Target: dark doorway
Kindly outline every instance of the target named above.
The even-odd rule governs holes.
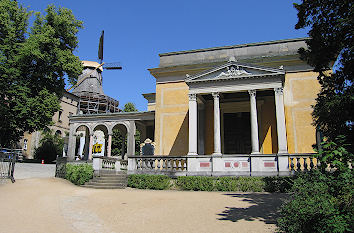
[[[224,113],[223,118],[224,116],[224,154],[251,154],[251,137],[250,116],[250,112],[240,112],[238,113]]]

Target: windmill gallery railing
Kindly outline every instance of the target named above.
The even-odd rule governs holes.
[[[201,175],[204,176],[261,176],[290,175],[296,171],[307,171],[316,168],[318,164],[316,159],[313,158],[313,154],[260,154],[252,155],[223,155],[219,156],[209,155],[187,156],[128,156],[128,174],[163,174],[171,176]]]
[[[14,173],[16,158],[18,155],[17,151],[5,149],[1,149],[0,154],[0,179],[10,179],[14,184],[15,180],[14,177]]]

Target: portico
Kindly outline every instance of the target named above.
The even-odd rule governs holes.
[[[285,72],[280,69],[269,68],[253,66],[239,63],[232,57],[227,63],[206,71],[190,76],[188,74],[185,80],[189,88],[189,148],[188,155],[196,155],[205,149],[200,147],[205,145],[204,138],[204,131],[199,121],[204,119],[205,116],[198,116],[206,113],[203,111],[206,100],[211,99],[213,111],[213,150],[213,155],[221,155],[227,153],[248,153],[256,155],[261,154],[259,137],[260,139],[260,121],[261,115],[259,110],[262,106],[263,101],[262,96],[273,97],[275,108],[273,113],[276,122],[277,136],[277,154],[288,154],[283,95],[283,85],[285,76]],[[226,146],[225,141],[227,137],[237,137],[236,134],[243,135],[243,146],[247,147],[247,137],[249,134],[242,132],[250,130],[250,151],[248,152],[247,148],[233,150],[228,149],[233,145],[232,139]],[[227,133],[232,124],[247,124],[247,120],[250,127],[243,127],[239,126],[235,128],[236,132]],[[242,120],[237,121],[235,114]],[[259,93],[261,98],[256,98]]]

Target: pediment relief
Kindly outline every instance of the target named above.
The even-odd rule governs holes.
[[[225,64],[203,72],[192,76],[187,75],[187,78],[184,80],[188,83],[198,82],[211,81],[218,81],[234,79],[242,79],[262,77],[266,76],[283,75],[286,73],[283,70],[271,68],[258,67],[249,65],[241,64],[234,62],[229,62]]]

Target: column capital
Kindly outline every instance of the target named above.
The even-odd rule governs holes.
[[[188,94],[190,102],[191,101],[196,101],[197,95],[195,94]]]
[[[213,92],[212,95],[214,99],[219,98],[220,98],[220,93],[218,92]]]
[[[278,95],[283,95],[283,87],[279,87],[281,88],[274,88],[275,94]]]
[[[254,96],[256,96],[256,90],[248,90],[249,95],[253,97]]]

